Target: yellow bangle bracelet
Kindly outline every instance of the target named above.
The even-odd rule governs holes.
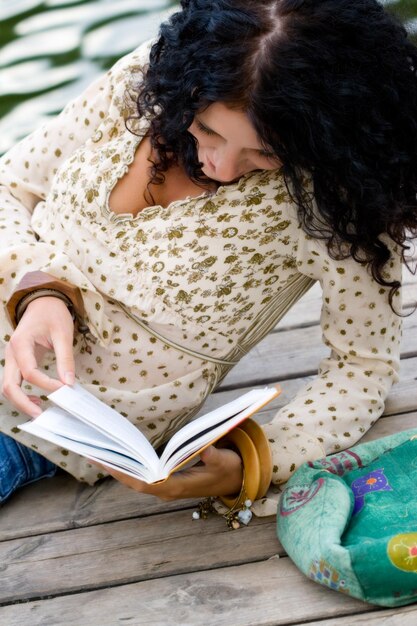
[[[263,429],[253,419],[249,418],[222,438],[215,445],[220,448],[235,448],[241,457],[243,466],[243,475],[242,484],[239,492],[229,496],[217,496],[228,509],[223,515],[226,520],[228,527],[234,529],[239,528],[242,524],[247,525],[252,517],[251,506],[255,500],[264,496],[270,485],[272,474],[272,457],[270,447]],[[215,510],[213,506],[214,497],[206,497],[198,504],[198,511],[193,511],[193,519],[206,519],[209,513]]]
[[[256,499],[263,498],[270,487],[272,476],[272,470],[273,466],[271,449],[264,431],[262,427],[257,422],[251,418],[247,418],[239,427],[243,431],[248,434],[254,444],[258,454],[260,465],[260,483]]]
[[[236,427],[218,442],[218,447],[227,447],[231,443],[237,448],[242,459],[244,470],[245,487],[239,498],[239,494],[228,496],[219,496],[220,500],[228,507],[235,510],[242,506],[245,500],[249,499],[252,503],[255,500],[259,490],[261,478],[260,460],[255,445],[248,434],[239,427]]]

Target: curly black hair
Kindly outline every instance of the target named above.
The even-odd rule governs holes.
[[[396,243],[406,261],[407,237],[417,235],[417,49],[408,38],[405,28],[375,0],[182,0],[182,8],[161,26],[158,38],[152,47],[149,64],[137,101],[139,115],[151,116],[150,137],[159,159],[153,166],[153,182],[160,182],[172,163],[181,163],[190,177],[200,184],[208,184],[198,161],[195,138],[187,131],[196,112],[218,101],[247,112],[265,148],[273,150],[282,163],[282,171],[289,191],[297,206],[301,226],[312,236],[326,239],[329,252],[336,259],[350,255],[357,261],[368,265],[375,280],[381,285],[390,287],[390,299],[401,284],[389,280],[383,268],[391,256],[384,233]],[[306,191],[306,173],[312,184],[313,194]]]

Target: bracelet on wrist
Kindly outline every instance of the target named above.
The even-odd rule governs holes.
[[[263,429],[253,420],[249,418],[230,432],[217,443],[217,447],[233,447],[241,457],[243,468],[243,476],[241,488],[237,494],[229,496],[219,496],[220,501],[229,508],[223,515],[229,528],[236,529],[249,523],[252,517],[251,505],[255,500],[264,496],[270,484],[272,476],[272,459],[270,447]],[[193,512],[193,519],[206,518],[209,512],[215,510],[213,506],[215,498],[210,497],[202,500],[199,504],[198,511]]]
[[[68,301],[68,307],[72,306],[72,312],[78,320],[85,320],[85,314],[84,305],[80,289],[74,285],[42,271],[35,271],[31,272],[27,272],[20,281],[13,293],[6,304],[6,309],[14,329],[24,313],[23,300],[26,308],[30,302],[41,294],[31,295],[36,293],[45,291],[44,295],[53,295],[62,299],[66,302]],[[29,300],[25,299],[30,296]],[[52,290],[54,294],[50,293]]]
[[[89,343],[95,343],[95,339],[90,332],[90,330],[86,323],[86,316],[80,288],[45,272],[41,271],[33,271],[25,274],[6,304],[6,308],[13,328],[15,328],[22,317],[25,311],[31,302],[40,297],[52,296],[60,299],[65,303],[69,310],[79,333],[81,334],[83,343],[82,350],[90,354],[93,353]]]
[[[54,297],[64,302],[72,316],[73,321],[75,322],[76,316],[72,302],[64,293],[54,289],[44,288],[42,289],[38,289],[28,293],[17,303],[15,310],[15,316],[16,324],[19,324],[20,321],[28,307],[31,303],[37,299],[44,297]]]

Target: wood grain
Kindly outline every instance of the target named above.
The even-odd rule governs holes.
[[[71,593],[77,591],[106,587],[182,573],[206,570],[267,559],[282,550],[276,537],[274,517],[256,519],[247,527],[238,532],[231,531],[220,516],[214,515],[205,520],[192,520],[191,511],[179,511],[147,517],[121,521],[7,541],[0,543],[0,568],[1,574],[0,603]]]
[[[0,616],[8,626],[60,626],[114,626],[118,624],[130,624],[138,626],[192,626],[203,624],[209,626],[278,626],[286,624],[300,624],[312,618],[330,618],[336,615],[349,615],[350,625],[354,623],[354,615],[370,611],[372,607],[354,599],[323,588],[304,577],[287,558],[272,558],[263,562],[174,576],[87,593],[37,602],[6,607],[0,612]]]
[[[30,485],[16,493],[12,499],[2,507],[0,518],[0,541],[21,537],[70,529],[135,517],[142,517],[175,510],[189,509],[195,507],[197,501],[163,502],[152,496],[138,494],[113,480],[106,480],[93,487],[78,483],[68,475],[62,474],[51,479]],[[403,362],[402,371],[405,379],[394,386],[386,405],[386,415],[398,416],[395,421],[381,418],[372,429],[369,436],[384,436],[380,432],[393,432],[403,426],[402,430],[417,426],[417,421],[412,410],[417,404],[417,357]],[[269,407],[262,410],[255,418],[261,423],[265,423],[272,419],[277,409],[286,403],[307,380],[297,379],[283,382],[283,394]],[[212,395],[206,402],[203,412],[211,410],[236,397],[247,389],[220,392]],[[29,509],[31,514],[27,515]]]

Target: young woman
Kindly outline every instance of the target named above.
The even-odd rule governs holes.
[[[0,493],[4,500],[20,485],[62,468],[89,484],[104,474],[88,461],[21,432],[16,425],[41,412],[39,396],[76,380],[131,420],[157,447],[197,412],[204,399],[248,350],[264,337],[316,280],[323,288],[322,330],[330,355],[320,363],[318,375],[264,428],[272,455],[272,482],[283,483],[300,463],[354,444],[378,418],[398,369],[400,328],[398,291],[407,230],[417,232],[417,110],[416,51],[402,27],[373,0],[183,0],[182,9],[162,25],[158,39],[122,59],[61,114],[11,150],[0,163],[1,276],[0,294],[10,316],[1,318],[1,336],[4,342],[1,460]],[[113,473],[135,489],[170,498],[244,493],[242,461],[235,450],[210,448],[202,456],[203,465],[176,474],[163,484],[151,486]],[[265,498],[253,506],[260,514],[274,511]]]

